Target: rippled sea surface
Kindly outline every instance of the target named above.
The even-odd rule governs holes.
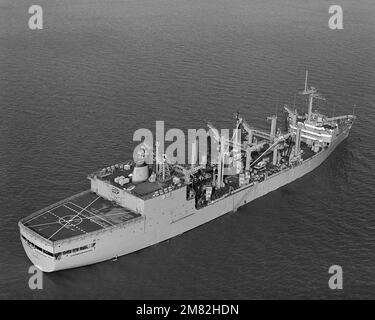
[[[199,298],[226,299],[375,298],[375,149],[375,4],[373,0],[341,1],[344,12],[344,30],[328,29],[328,5],[327,1],[275,0],[130,0],[126,1],[62,0],[38,0],[44,11],[44,31],[28,30],[28,9],[34,1],[0,1],[0,298],[21,299],[105,298],[188,299]],[[268,131],[266,117],[277,110],[281,117],[283,103],[294,104],[294,93],[303,88],[305,67],[310,70],[310,84],[318,88],[327,100],[316,105],[327,114],[351,113],[355,103],[358,119],[349,136],[320,167],[303,178],[218,219],[171,240],[110,262],[44,275],[44,290],[32,291],[28,288],[30,262],[21,247],[17,223],[21,217],[63,198],[88,188],[87,173],[109,164],[130,158],[135,145],[132,141],[133,132],[140,127],[154,129],[156,120],[164,120],[169,128],[204,128],[208,119],[220,127],[233,126],[233,112],[238,110],[252,124]],[[332,292],[328,287],[328,268],[335,264],[342,266],[344,273],[344,290]],[[305,107],[305,101],[299,96],[295,101],[300,111]]]

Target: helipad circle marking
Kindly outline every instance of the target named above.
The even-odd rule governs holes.
[[[82,223],[83,219],[81,217],[74,215],[67,215],[63,217],[62,216],[59,220],[59,223],[63,226],[69,227],[70,226],[76,226]]]

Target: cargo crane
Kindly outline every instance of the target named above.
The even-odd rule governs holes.
[[[269,152],[272,150],[273,150],[273,163],[275,166],[277,159],[277,153],[279,149],[279,144],[286,141],[292,134],[290,133],[286,133],[286,134],[276,137],[273,143],[257,158],[250,164],[250,167],[254,166],[257,162]]]
[[[206,123],[211,132],[211,136],[218,145],[219,154],[217,164],[217,179],[214,184],[220,189],[223,185],[223,181],[224,175],[233,175],[240,174],[244,170],[247,174],[252,167],[256,165],[264,156],[273,151],[272,164],[277,166],[279,159],[279,153],[281,149],[284,149],[285,143],[291,137],[296,135],[296,133],[290,132],[282,135],[279,130],[277,131],[276,125],[277,117],[275,116],[269,117],[268,119],[272,120],[270,134],[251,128],[245,120],[236,113],[236,120],[235,129],[239,129],[241,124],[248,134],[248,140],[241,144],[238,140],[238,130],[236,130],[231,140],[220,135],[219,130],[210,122]],[[296,140],[296,144],[292,152],[292,147],[289,146],[287,156],[291,159],[299,158],[300,152],[300,135],[298,140],[296,136]],[[233,156],[229,158],[234,162],[232,166],[228,168],[224,168],[225,156],[229,154]],[[265,151],[254,160],[253,161],[252,154],[255,151],[260,152],[266,145],[269,145]],[[252,139],[254,132],[266,138],[258,142]],[[242,167],[242,161],[241,152],[245,152],[245,168]],[[291,110],[285,107],[290,114],[295,115]],[[302,130],[298,130],[299,136]],[[214,177],[215,175],[215,168],[214,170]],[[228,150],[232,147],[231,151]]]
[[[251,129],[244,119],[239,117],[237,112],[235,129],[238,129],[241,123],[251,138],[251,136],[255,131],[257,135],[259,133],[266,139],[259,142],[252,142],[252,138],[248,139],[248,141],[242,144],[237,141],[238,137],[235,133],[231,140],[224,137],[220,136],[218,129],[209,122],[207,124],[211,132],[214,139],[219,145],[218,168],[218,177],[216,181],[216,185],[218,188],[222,187],[223,177],[225,172],[230,175],[231,174],[237,174],[241,173],[242,169],[241,156],[241,151],[246,153],[245,167],[245,171],[248,172],[251,166],[252,157],[251,156],[252,152],[256,151],[260,151],[265,145],[270,143],[270,135],[258,130]],[[224,156],[229,152],[226,152],[226,147],[232,147],[233,159],[233,167],[224,169]],[[274,146],[277,146],[281,141],[281,139],[278,139]],[[276,131],[276,128],[273,128],[273,131]]]
[[[267,133],[260,130],[254,128],[250,126],[244,118],[240,117],[239,116],[240,122],[242,126],[248,134],[248,139],[249,143],[252,143],[252,139],[254,135],[255,136],[268,140],[270,140],[270,134],[267,134]]]
[[[277,123],[277,116],[275,115],[267,118],[267,120],[271,120],[271,124],[270,133],[268,134],[262,131],[251,128],[246,121],[237,114],[237,118],[239,118],[240,122],[248,133],[251,138],[253,134],[264,138],[264,140],[258,143],[252,144],[252,138],[248,139],[248,144],[240,149],[246,152],[246,160],[245,171],[248,171],[252,165],[253,165],[262,157],[268,152],[273,149],[273,164],[276,165],[277,161],[278,152],[281,148],[280,147],[280,143],[284,141],[291,136],[288,133],[281,136],[279,132],[276,127]],[[268,141],[271,145],[263,154],[250,164],[252,160],[251,155],[252,152],[261,150]]]

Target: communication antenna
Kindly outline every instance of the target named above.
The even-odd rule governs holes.
[[[170,179],[171,177],[170,170],[168,162],[168,159],[166,154],[162,154],[161,158],[161,162],[160,167],[161,167],[159,171],[159,181],[164,182]]]

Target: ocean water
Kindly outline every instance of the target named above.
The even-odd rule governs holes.
[[[114,299],[230,299],[375,298],[375,164],[374,136],[375,130],[375,2],[371,0],[340,1],[344,13],[344,30],[329,30],[328,1],[274,0],[129,0],[125,1],[65,0],[38,0],[44,11],[44,29],[36,32],[28,29],[28,8],[35,2],[27,0],[0,0],[0,299],[63,299],[67,298]],[[221,128],[233,126],[233,112],[238,111],[251,123],[263,129],[268,129],[267,116],[277,111],[281,117],[283,103],[295,104],[302,111],[306,101],[293,95],[303,88],[305,67],[310,71],[309,83],[318,88],[327,100],[317,104],[320,110],[334,115],[351,113],[355,104],[358,118],[347,140],[317,169],[303,178],[216,220],[166,242],[110,262],[44,275],[43,290],[30,290],[28,286],[30,263],[21,246],[17,224],[20,218],[51,203],[88,188],[87,172],[132,157],[134,131],[139,128],[155,129],[155,120],[164,120],[168,128],[205,128],[208,119]],[[328,286],[328,267],[336,264],[343,267],[344,290],[331,291]]]

